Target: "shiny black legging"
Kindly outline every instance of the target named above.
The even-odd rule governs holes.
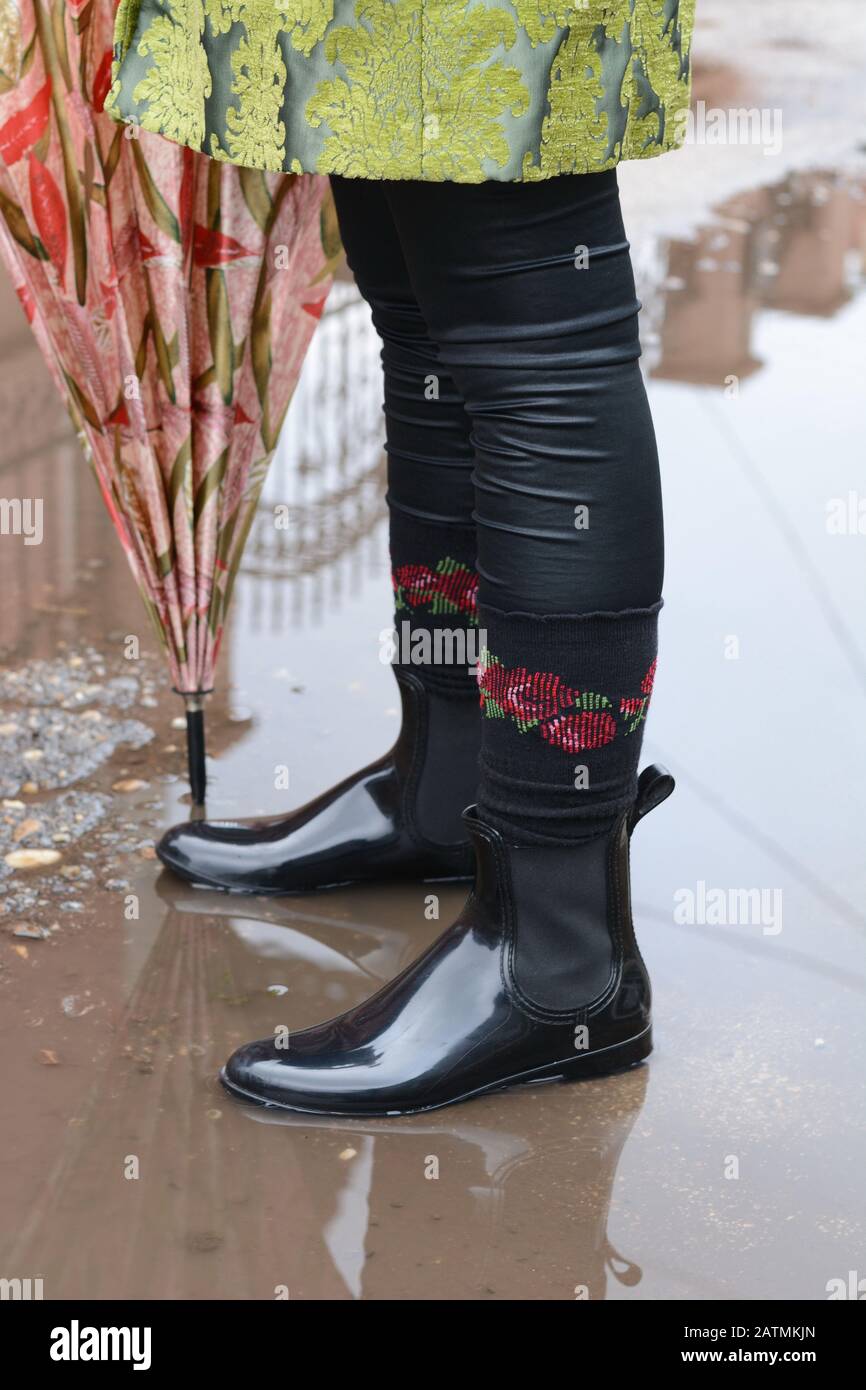
[[[663,571],[662,511],[655,437],[639,366],[638,309],[615,172],[526,183],[445,184],[331,179],[348,261],[383,342],[391,554],[397,616],[409,620],[411,638],[461,621],[483,638],[476,677],[434,659],[419,672],[431,699],[450,699],[438,763],[446,767],[473,738],[480,749],[477,806],[486,821],[521,843],[576,842],[606,832],[634,796],[640,746],[655,670],[656,630]],[[445,804],[450,795],[443,783],[430,799]]]
[[[662,510],[655,437],[639,365],[638,308],[615,171],[528,183],[439,183],[331,178],[347,258],[383,342],[390,504],[411,516],[475,529],[480,602],[505,612],[576,614],[649,607],[659,601],[663,574]]]

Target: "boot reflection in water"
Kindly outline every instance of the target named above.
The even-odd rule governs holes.
[[[401,685],[418,696],[404,730],[416,753],[394,757],[269,830],[209,826],[170,834],[161,851],[199,881],[277,891],[375,876],[460,876],[456,792],[479,742],[476,803],[463,816],[474,863],[474,888],[459,918],[422,956],[369,1000],[331,1022],[239,1048],[223,1069],[223,1083],[238,1096],[309,1113],[348,1116],[409,1114],[517,1084],[597,1075],[634,1066],[651,1051],[650,983],[633,934],[628,849],[636,823],[674,789],[672,777],[660,766],[638,771],[640,747],[654,680],[663,566],[661,498],[655,439],[639,365],[638,308],[615,171],[531,183],[466,185],[331,179],[348,260],[382,339],[386,377],[392,553],[398,616],[432,636],[458,613],[479,630],[478,706],[467,699],[468,672],[436,664],[397,671]]]
[[[600,1300],[641,1283],[642,1269],[614,1248],[607,1233],[618,1164],[645,1101],[649,1069],[640,1067],[609,1081],[587,1083],[575,1094],[559,1088],[542,1095],[532,1091],[470,1107],[456,1107],[413,1120],[333,1120],[260,1107],[245,1107],[246,1128],[271,1134],[271,1147],[257,1138],[256,1149],[262,1156],[277,1148],[286,1163],[299,1166],[306,1229],[319,1232],[312,1246],[288,1242],[286,1276],[292,1286],[306,1282],[305,1297],[333,1296],[332,1272],[352,1299],[386,1298],[399,1286],[403,1298]],[[436,1161],[435,1181],[418,1180]],[[332,1155],[341,1150],[353,1155],[335,1166]],[[418,1237],[407,1242],[407,1225]]]

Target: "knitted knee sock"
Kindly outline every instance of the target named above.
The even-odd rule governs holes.
[[[424,756],[417,783],[415,820],[421,833],[437,843],[454,843],[466,837],[460,815],[476,798],[481,731],[475,667],[479,656],[477,607],[476,534],[473,520],[472,451],[463,403],[452,383],[436,366],[385,346],[386,402],[391,564],[395,606],[393,659],[396,675],[408,670],[424,686]]]
[[[480,617],[486,643],[478,670],[483,716],[481,771],[478,800],[479,815],[517,843],[534,844],[581,841],[605,833],[634,798],[641,741],[655,673],[658,606],[619,613],[560,616],[513,615],[482,607]]]

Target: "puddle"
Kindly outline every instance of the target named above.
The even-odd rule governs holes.
[[[152,845],[164,827],[189,814],[179,702],[171,693],[123,559],[73,439],[51,436],[32,456],[0,460],[6,495],[42,489],[47,543],[25,551],[7,537],[0,548],[4,606],[0,636],[0,1023],[5,1124],[0,1142],[0,1274],[43,1278],[46,1297],[421,1299],[824,1298],[827,1282],[863,1262],[864,863],[852,771],[866,756],[863,535],[827,527],[832,502],[863,486],[851,442],[861,437],[865,180],[814,168],[725,199],[693,234],[638,247],[647,370],[665,470],[670,563],[658,690],[645,752],[673,766],[679,792],[634,840],[636,917],[655,985],[658,1047],[648,1067],[606,1081],[525,1089],[416,1119],[332,1124],[237,1105],[214,1079],[229,1050],[285,1021],[295,1030],[354,1004],[410,961],[460,903],[457,889],[442,890],[439,925],[426,920],[423,888],[386,887],[274,903],[193,891],[157,872]],[[208,723],[211,815],[270,813],[297,804],[384,750],[397,732],[397,698],[377,640],[390,615],[374,334],[350,285],[341,284],[322,323],[245,558]],[[780,892],[779,930],[678,919],[675,904],[703,883]],[[30,851],[59,855],[41,870],[18,869],[8,856]],[[289,542],[271,524],[275,505],[289,505]],[[122,657],[128,635],[141,639],[137,664]],[[35,355],[21,380],[41,381]],[[16,350],[33,353],[22,324]]]

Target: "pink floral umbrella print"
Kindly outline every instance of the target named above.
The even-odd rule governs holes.
[[[192,799],[203,803],[205,786],[203,699],[210,690],[235,577],[265,475],[317,320],[324,306],[339,245],[327,180],[318,176],[270,175],[222,163],[143,131],[117,125],[102,112],[111,79],[114,6],[101,0],[0,0],[0,250],[45,359],[65,400],[167,657],[174,688],[186,698]]]

